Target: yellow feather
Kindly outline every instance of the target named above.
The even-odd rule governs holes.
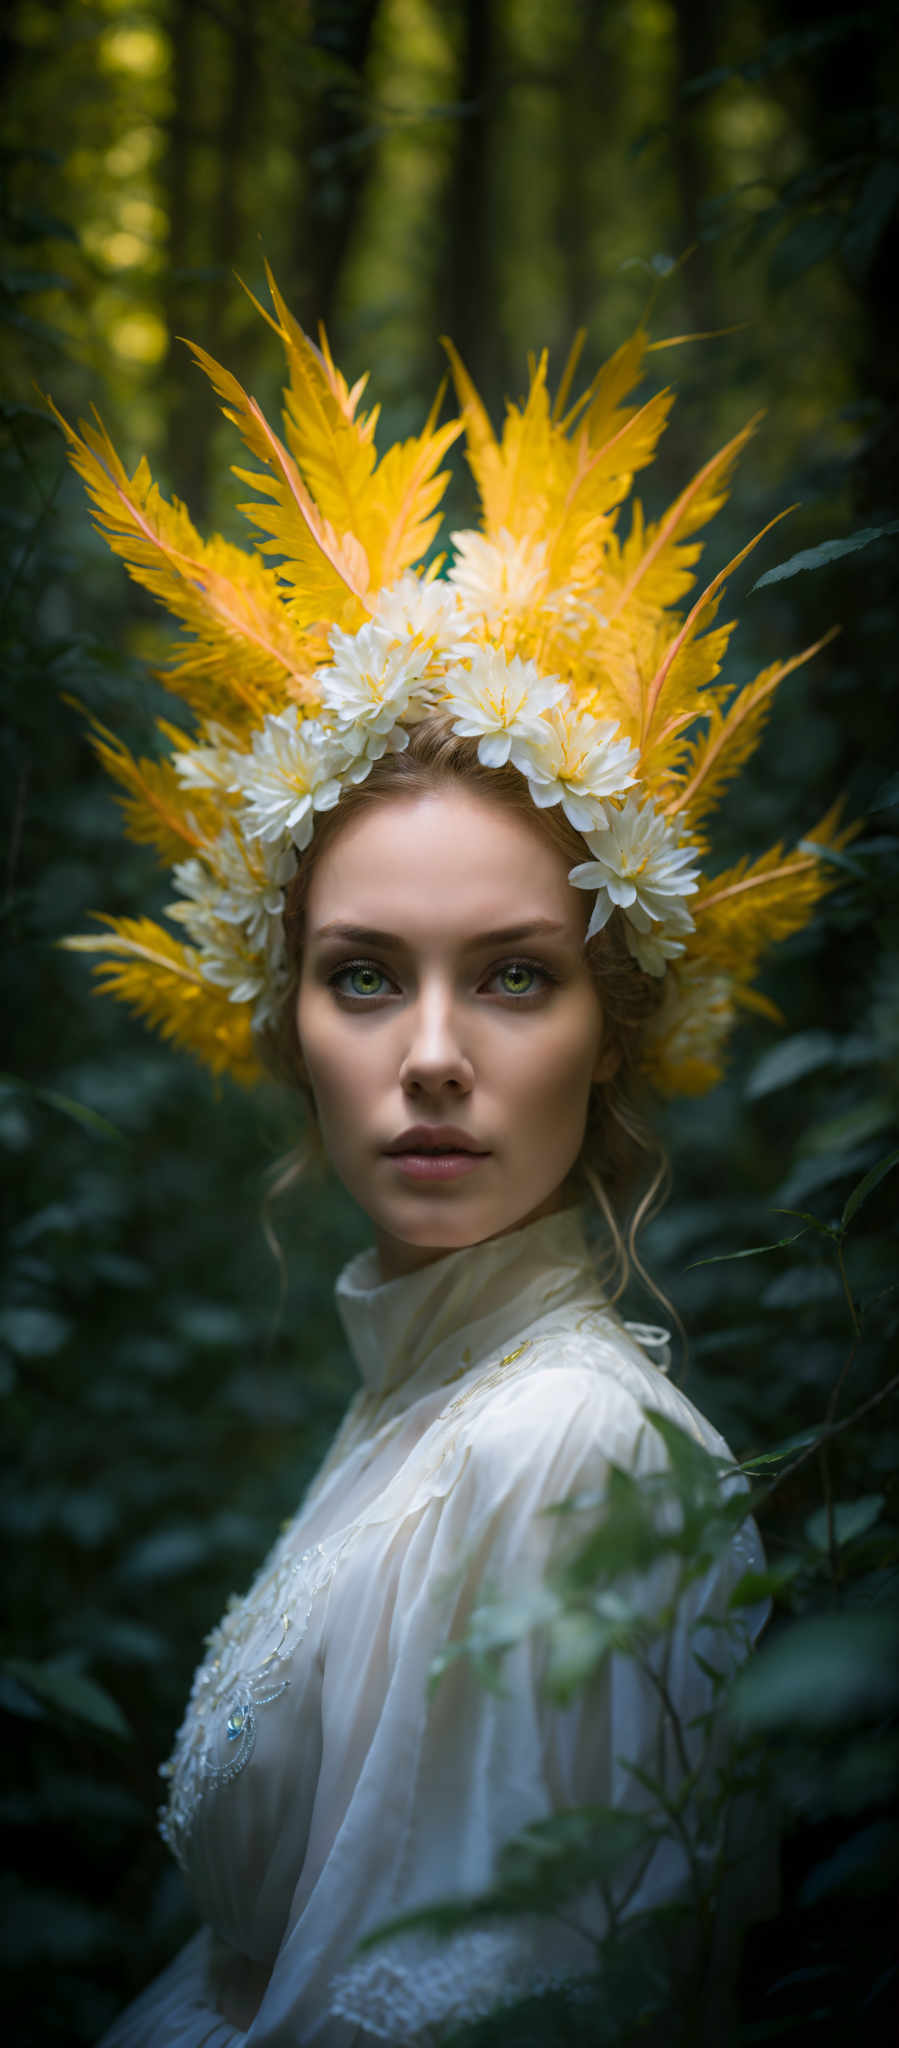
[[[125,793],[119,799],[129,836],[138,843],[152,845],[167,866],[184,858],[186,849],[201,850],[222,827],[218,806],[211,804],[201,791],[184,792],[170,760],[135,759],[126,746],[98,720],[90,716],[89,740],[103,768]]]
[[[739,692],[723,714],[716,704],[709,707],[707,732],[691,743],[685,754],[681,779],[664,807],[667,816],[681,816],[692,839],[696,840],[696,825],[719,801],[723,790],[756,748],[768,716],[775,690],[783,679],[819,651],[833,636],[832,631],[792,658],[769,666]]]
[[[437,466],[462,430],[462,423],[454,420],[436,432],[425,431],[422,435],[394,445],[383,456],[372,479],[365,512],[365,534],[372,570],[372,583],[375,589],[393,581],[405,568],[419,561],[428,549],[441,521],[436,511],[449,479],[449,471],[437,472]]]
[[[743,562],[759,542],[787,514],[781,511],[728,562],[697,599],[685,620],[673,636],[664,658],[651,682],[645,695],[641,737],[642,745],[648,751],[654,725],[670,714],[672,700],[680,714],[686,709],[690,716],[701,708],[696,699],[696,683],[693,678],[687,683],[685,656],[700,629],[715,615],[726,580]],[[654,762],[648,773],[658,773],[663,764]],[[720,656],[710,671],[710,677],[716,673],[720,663]]]
[[[113,550],[122,557],[133,579],[146,588],[195,635],[172,674],[180,694],[203,716],[234,716],[240,724],[255,723],[287,697],[308,702],[311,664],[304,636],[293,624],[279,592],[276,574],[258,558],[217,538],[204,544],[180,502],[168,503],[156,487],[144,460],[130,479],[101,421],[94,428],[83,422],[78,434],[47,400],[68,441],[72,463],[85,482],[99,528]]]
[[[616,591],[610,590],[604,604],[611,621],[617,619],[638,596],[642,604],[660,607],[674,603],[695,580],[686,571],[698,557],[699,546],[688,547],[683,544],[720,509],[726,498],[730,474],[737,457],[758,423],[754,419],[702,467],[657,525],[647,529],[644,542],[639,507],[635,505],[635,518],[631,536],[622,553],[623,577]]]
[[[223,366],[196,343],[187,345],[219,395],[225,417],[239,428],[246,445],[271,474],[235,470],[236,475],[274,503],[241,507],[261,530],[272,537],[263,543],[263,552],[283,556],[279,575],[291,585],[291,610],[295,620],[304,625],[324,618],[353,629],[364,621],[369,568],[361,544],[351,532],[338,537],[330,521],[319,511],[293,458],[270,426],[258,404]]]
[[[285,394],[285,436],[291,452],[321,514],[339,531],[363,536],[366,489],[375,464],[374,430],[378,412],[356,419],[354,397],[335,368],[323,333],[321,350],[309,338],[287,308],[268,266],[267,275],[277,320],[269,320],[283,343],[290,382]],[[269,318],[250,293],[256,309]]]
[[[446,337],[441,337],[442,344],[448,356],[466,433],[466,455],[482,501],[485,524],[489,530],[501,524],[495,514],[495,507],[502,489],[502,468],[498,443],[485,408],[454,344]]]
[[[728,870],[701,886],[689,905],[697,925],[697,937],[687,943],[687,951],[700,950],[740,985],[752,981],[761,952],[797,932],[807,921],[818,901],[841,880],[839,871],[815,855],[798,849],[788,854],[779,843],[752,863],[744,858]],[[808,837],[820,845],[840,850],[858,833],[860,825],[841,826],[842,799],[832,806]]]
[[[251,1085],[261,1077],[261,1067],[254,1048],[248,1005],[229,1003],[226,993],[200,976],[193,951],[148,918],[101,919],[109,930],[102,935],[80,935],[60,941],[64,949],[100,955],[95,969],[97,990],[124,1002],[167,1040],[192,1053],[215,1074],[228,1072],[243,1085]]]

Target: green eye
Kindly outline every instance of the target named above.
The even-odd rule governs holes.
[[[523,962],[513,962],[499,971],[499,980],[503,993],[514,996],[521,996],[533,993],[536,986],[537,972],[534,968]]]
[[[387,986],[386,979],[381,970],[372,964],[361,963],[343,970],[336,980],[336,984],[342,993],[363,998],[377,996],[383,993]]]

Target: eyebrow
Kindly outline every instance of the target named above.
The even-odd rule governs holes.
[[[466,942],[466,950],[474,951],[482,947],[517,943],[529,938],[563,934],[568,927],[562,922],[541,918],[536,918],[523,923],[479,933]],[[379,929],[357,926],[337,921],[320,927],[311,934],[315,940],[335,940],[398,950],[409,950],[408,942],[399,935]]]

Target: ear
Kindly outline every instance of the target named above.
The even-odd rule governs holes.
[[[591,1078],[593,1083],[602,1083],[611,1079],[617,1071],[621,1063],[621,1049],[613,1039],[601,1043]]]

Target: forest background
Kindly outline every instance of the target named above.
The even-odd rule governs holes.
[[[838,624],[841,633],[783,688],[763,746],[721,817],[720,862],[809,828],[840,790],[863,826],[812,929],[781,948],[763,983],[787,1022],[743,1024],[722,1087],[662,1114],[675,1165],[673,1198],[647,1239],[647,1262],[689,1329],[687,1388],[753,1468],[775,1612],[740,1708],[778,1814],[782,1904],[747,1946],[734,2039],[843,2042],[847,2022],[886,2043],[895,2009],[897,1416],[894,1204],[899,1080],[895,642],[899,358],[891,316],[899,257],[899,62],[892,4],[842,8],[815,0],[365,0],[12,0],[3,22],[3,622],[10,723],[4,742],[7,1056],[0,1111],[9,1205],[0,1361],[10,1457],[0,1505],[9,1580],[1,1699],[10,1772],[1,1810],[13,1853],[3,1903],[16,2048],[90,2041],[192,1927],[182,1886],[152,1828],[160,1781],[202,1636],[253,1571],[321,1454],[353,1387],[330,1296],[338,1265],[364,1240],[362,1221],[329,1181],[297,1194],[279,1213],[280,1270],[262,1230],[266,1166],[295,1139],[298,1113],[282,1096],[219,1087],[92,992],[85,964],[56,946],[96,910],[130,913],[162,901],[148,850],[127,844],[72,698],[147,752],[164,699],[165,626],[97,539],[36,385],[73,418],[96,402],[131,466],[143,452],[201,525],[241,537],[228,467],[237,452],[176,335],[196,337],[277,413],[280,366],[272,339],[234,278],[263,294],[265,259],[307,330],[323,318],[338,360],[382,405],[382,444],[421,425],[443,370],[439,333],[451,334],[497,420],[525,385],[527,351],[547,345],[556,375],[581,324],[588,373],[645,317],[654,338],[709,335],[649,360],[681,395],[646,494],[652,513],[756,410],[766,413],[705,551],[710,574],[784,504],[798,507],[733,581],[733,684]],[[610,2042],[649,2038],[631,1989],[604,2018]],[[457,460],[444,531],[472,520],[471,482]],[[636,1290],[627,1310],[652,1320],[658,1307]]]

